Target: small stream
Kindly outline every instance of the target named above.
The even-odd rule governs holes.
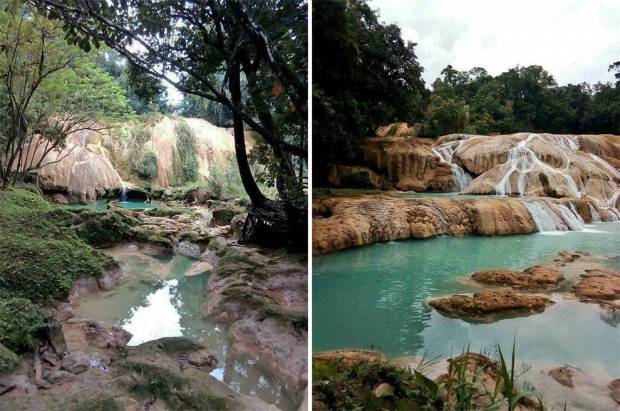
[[[211,372],[212,376],[228,384],[235,390],[244,394],[257,397],[284,410],[295,410],[295,404],[286,394],[283,385],[260,367],[254,359],[232,353],[229,344],[227,327],[204,319],[203,310],[208,272],[187,275],[197,261],[183,255],[165,256],[154,256],[144,253],[135,244],[123,244],[102,251],[116,259],[128,276],[128,280],[111,290],[87,295],[79,301],[75,311],[77,316],[120,325],[134,335],[127,345],[133,346],[162,337],[183,336],[207,347],[219,359],[219,367]]]

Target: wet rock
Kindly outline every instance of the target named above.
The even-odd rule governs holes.
[[[185,255],[192,258],[197,259],[201,256],[201,250],[199,245],[186,241],[181,241],[175,246],[174,250],[176,254],[180,254]]]
[[[59,322],[65,321],[74,316],[74,313],[72,307],[67,303],[63,302],[58,304],[57,304],[55,308],[55,314],[54,316],[56,320],[61,321]]]
[[[583,302],[595,302],[606,308],[615,309],[620,308],[620,272],[603,269],[596,269],[592,270],[586,270],[586,274],[583,274],[579,282],[574,288],[575,295]]]
[[[247,217],[247,213],[241,213],[243,214],[238,214],[233,217],[230,223],[231,228],[235,236],[239,237],[242,233],[245,222]]]
[[[560,282],[566,278],[558,271],[553,268],[537,265],[521,271],[517,271],[501,269],[492,269],[480,271],[472,274],[471,278],[477,282],[488,285],[506,286],[514,289],[531,290],[545,290],[558,289]]]
[[[553,303],[550,299],[544,296],[529,294],[520,294],[507,290],[493,290],[485,289],[478,293],[471,295],[456,295],[430,300],[429,305],[436,309],[441,313],[449,317],[458,318],[475,322],[491,322],[500,318],[506,317],[519,316],[543,312],[547,307]]]
[[[205,349],[201,349],[201,350],[193,352],[188,355],[188,363],[194,366],[199,367],[207,367],[211,369],[216,368],[218,364],[218,360],[212,353]]]
[[[61,370],[55,370],[47,373],[44,378],[48,383],[55,384],[61,382],[72,382],[76,380],[76,375],[67,371]]]
[[[563,366],[551,370],[547,373],[550,376],[560,384],[572,388],[573,386],[573,380],[574,372],[571,368],[567,366]]]
[[[213,214],[213,221],[216,225],[221,226],[230,225],[231,221],[236,215],[244,213],[245,209],[241,206],[230,202],[224,203],[222,202],[215,207],[212,212]]]
[[[101,323],[94,321],[86,321],[83,326],[86,341],[90,344],[100,348],[110,348],[123,347],[132,339],[132,334],[120,327],[115,325],[110,327],[107,327]]]
[[[88,355],[83,352],[79,351],[74,351],[65,356],[62,360],[61,364],[63,369],[70,372],[74,374],[79,374],[85,372],[90,366],[90,359]]]
[[[616,380],[611,381],[608,386],[610,395],[613,400],[620,405],[620,379],[616,379]]]
[[[212,271],[213,267],[208,261],[199,261],[191,266],[189,270],[185,273],[185,276],[190,276],[199,275],[203,273]]]
[[[62,327],[54,327],[48,330],[48,340],[52,348],[57,355],[61,357],[65,355],[68,351],[67,345],[63,334]]]
[[[97,279],[97,283],[100,289],[104,291],[110,290],[114,288],[126,278],[126,275],[120,267],[116,267],[112,269],[105,272],[103,276]]]

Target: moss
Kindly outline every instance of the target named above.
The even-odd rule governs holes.
[[[49,303],[56,299],[64,298],[78,276],[100,276],[104,270],[113,266],[113,259],[94,249],[78,237],[72,229],[67,226],[71,218],[67,212],[50,206],[38,193],[18,189],[10,188],[0,191],[0,235],[5,241],[0,242],[0,253],[3,257],[0,261],[0,288],[16,296],[25,297],[36,303]]]
[[[203,234],[198,234],[197,232],[189,231],[184,231],[186,232],[182,232],[179,236],[179,241],[185,241],[193,243],[208,242],[210,239],[209,235],[205,233]]]
[[[115,398],[101,395],[93,398],[87,398],[78,402],[77,404],[64,408],[69,411],[82,411],[86,410],[91,411],[121,411],[125,409],[125,408],[121,406]]]
[[[11,299],[0,300],[0,343],[9,349],[16,352],[22,352],[29,351],[37,347],[40,339],[45,336],[50,328],[59,326],[56,322],[44,313],[40,307],[23,298],[9,298]]]
[[[102,211],[86,210],[82,210],[80,217],[81,223],[73,227],[79,237],[90,244],[95,246],[99,246],[114,243],[122,240],[129,232],[131,228],[137,224],[137,220],[124,214],[119,210]]]
[[[164,351],[170,353],[177,353],[192,352],[201,347],[189,339],[184,337],[168,337],[166,338],[162,338],[157,341],[157,346]]]
[[[173,245],[171,240],[160,233],[154,230],[138,226],[132,228],[130,234],[133,239],[140,242],[147,242],[157,244],[171,250]]]
[[[214,396],[210,394],[202,392],[191,392],[187,393],[183,392],[177,394],[179,409],[187,410],[206,411],[218,411],[229,410],[230,408],[227,400],[223,398]]]
[[[185,208],[169,207],[156,207],[158,208],[153,208],[145,210],[144,214],[151,216],[158,217],[171,217],[182,214],[188,214],[193,212],[189,209]]]
[[[0,374],[13,370],[19,363],[19,358],[14,352],[10,350],[1,343],[0,344]]]
[[[127,372],[132,372],[137,374],[138,378],[134,379],[128,386],[124,387],[139,398],[148,399],[155,397],[160,398],[169,405],[174,404],[175,400],[172,395],[187,385],[187,381],[183,378],[178,376],[170,371],[160,367],[151,364],[129,361],[127,361],[121,365],[121,369]]]
[[[226,225],[230,224],[231,220],[235,215],[244,213],[246,212],[245,208],[239,205],[228,203],[223,203],[216,206],[213,210],[213,221],[218,225]]]

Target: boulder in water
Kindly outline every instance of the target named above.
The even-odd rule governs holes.
[[[612,309],[620,309],[620,272],[602,269],[596,269],[592,270],[586,270],[586,274],[582,274],[580,282],[574,287],[574,293],[581,301],[588,302],[594,302],[599,304],[604,307]]]
[[[448,297],[438,298],[430,301],[429,305],[448,317],[459,318],[473,322],[493,322],[499,318],[520,316],[543,312],[549,306],[553,303],[550,299],[544,296],[529,294],[520,294],[507,290],[494,290],[486,289],[472,295],[455,295]]]
[[[506,286],[514,289],[531,290],[544,290],[557,289],[560,282],[566,278],[556,269],[539,265],[535,265],[522,271],[518,271],[501,269],[492,269],[475,272],[471,277],[474,281],[488,285]]]

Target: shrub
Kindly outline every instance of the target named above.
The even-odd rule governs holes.
[[[9,371],[13,369],[18,365],[19,361],[19,357],[13,352],[6,347],[0,342],[0,374]]]
[[[19,352],[29,351],[36,348],[39,340],[46,332],[49,328],[58,326],[56,322],[47,316],[40,307],[23,298],[12,298],[0,300],[0,343],[12,351]]]
[[[151,151],[146,151],[142,157],[135,171],[141,179],[151,182],[157,178],[157,154]]]
[[[196,137],[194,133],[184,120],[180,120],[175,127],[176,137],[177,135],[176,147],[178,156],[178,160],[174,159],[180,163],[173,169],[177,170],[177,175],[174,176],[175,182],[179,185],[190,182],[194,182],[198,177],[198,165],[196,141]]]

